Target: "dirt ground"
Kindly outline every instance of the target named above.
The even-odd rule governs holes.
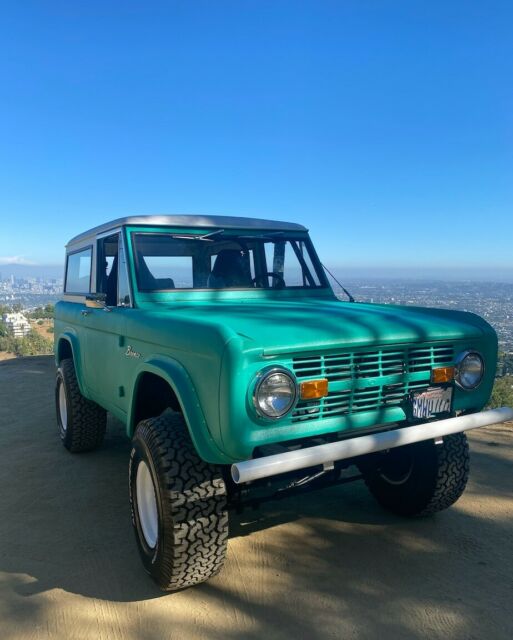
[[[232,518],[228,560],[224,571],[206,584],[174,594],[162,595],[142,570],[131,528],[127,497],[127,469],[129,445],[118,422],[111,422],[104,447],[97,453],[71,456],[59,443],[53,408],[53,361],[48,356],[4,361],[0,365],[1,466],[0,471],[0,636],[1,640],[58,638],[63,640],[264,639],[358,638],[392,640],[429,638],[510,640],[513,636],[513,426],[507,425],[478,430],[471,433],[471,480],[464,496],[452,509],[425,520],[408,520],[390,515],[378,507],[360,482],[273,504]]]

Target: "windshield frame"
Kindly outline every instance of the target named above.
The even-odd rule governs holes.
[[[310,293],[319,292],[331,289],[327,276],[323,268],[310,237],[307,231],[282,231],[259,229],[243,229],[213,230],[198,227],[192,229],[164,227],[133,227],[127,229],[130,239],[130,248],[133,273],[133,280],[138,292],[145,295],[160,294],[190,294],[210,292],[224,293],[235,292],[254,293],[274,293],[290,295],[291,292]],[[262,243],[277,240],[304,242],[312,269],[312,276],[318,280],[320,284],[286,286],[282,288],[276,287],[189,287],[148,289],[140,287],[139,275],[140,271],[136,246],[136,238],[141,235],[161,235],[175,236],[182,241],[190,238],[193,242],[212,242],[208,237],[213,233],[217,236],[221,232],[224,240],[241,237],[249,242],[261,239]],[[302,270],[304,269],[293,244],[289,245],[294,252]]]

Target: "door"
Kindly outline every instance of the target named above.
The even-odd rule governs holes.
[[[126,368],[124,364],[126,348],[125,340],[126,314],[131,308],[123,239],[120,231],[98,239],[96,246],[96,292],[106,294],[106,308],[86,308],[84,312],[84,324],[86,328],[86,356],[85,360],[86,372],[92,397],[105,407],[119,416],[120,411],[126,413],[127,403],[125,392],[126,386]]]

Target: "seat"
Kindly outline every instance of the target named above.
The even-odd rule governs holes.
[[[233,249],[225,249],[220,251],[216,258],[212,271],[208,278],[207,285],[210,288],[247,288],[253,286],[247,256],[241,250]]]
[[[139,288],[144,291],[144,290],[148,290],[155,289],[156,287],[155,279],[151,273],[146,263],[142,254],[138,251],[137,258],[137,276]]]
[[[138,276],[138,284],[141,291],[153,291],[171,289],[175,289],[175,284],[173,278],[155,278],[151,272],[142,254],[140,252],[137,254]]]

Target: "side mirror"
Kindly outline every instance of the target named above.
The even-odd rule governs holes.
[[[106,294],[102,293],[93,293],[86,296],[86,307],[91,308],[110,310],[106,303]]]

